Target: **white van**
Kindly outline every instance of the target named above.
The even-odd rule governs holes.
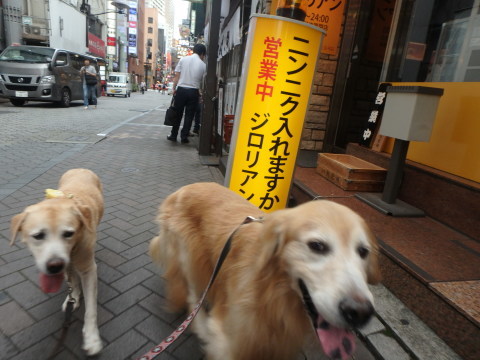
[[[109,74],[107,82],[107,86],[106,90],[107,96],[113,96],[118,95],[126,97],[130,97],[132,89],[131,73],[128,73],[113,72]]]

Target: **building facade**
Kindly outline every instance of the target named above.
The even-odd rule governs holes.
[[[396,138],[382,135],[380,128],[382,120],[378,105],[388,101],[390,95],[387,86],[415,88],[433,88],[443,90],[433,122],[432,132],[428,141],[411,141],[406,155],[407,161],[404,177],[399,177],[401,199],[426,211],[432,218],[470,237],[471,242],[466,251],[475,252],[480,240],[478,202],[480,191],[480,148],[478,144],[480,104],[480,0],[362,0],[336,1],[310,0],[301,2],[307,9],[304,21],[328,31],[317,62],[300,141],[301,152],[315,158],[320,153],[356,153],[366,160],[388,166]],[[214,152],[220,157],[220,169],[225,171],[227,160],[231,153],[227,133],[232,126],[228,121],[238,121],[238,93],[243,76],[247,73],[249,64],[244,61],[251,14],[277,15],[277,1],[256,0],[241,2],[226,0],[220,2],[206,1],[205,37],[208,49],[206,91],[217,101],[212,104],[205,102],[202,133],[207,139],[200,139],[200,154],[204,155]],[[407,304],[455,350],[465,359],[473,359],[479,346],[468,340],[479,334],[478,317],[460,310],[463,326],[439,326],[425,310],[416,307],[407,291],[396,290],[399,298]],[[406,108],[400,108],[399,112],[407,118]],[[471,280],[478,281],[478,272],[472,275]],[[392,273],[385,276],[391,280],[396,275]],[[394,290],[393,281],[385,284]],[[471,306],[470,310],[477,311],[479,306]]]
[[[120,0],[116,1],[100,0],[44,0],[40,1],[22,0],[0,0],[0,50],[11,44],[25,44],[63,48],[104,58],[109,72],[116,71],[135,73],[137,81],[147,80],[151,85],[171,71],[171,54],[173,45],[175,0]]]

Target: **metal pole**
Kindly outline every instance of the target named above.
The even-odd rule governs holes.
[[[395,139],[394,146],[386,179],[384,189],[382,195],[382,200],[387,203],[391,204],[395,203],[400,187],[403,177],[403,171],[405,163],[409,145],[409,141],[399,139]]]

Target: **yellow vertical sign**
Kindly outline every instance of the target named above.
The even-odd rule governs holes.
[[[306,10],[306,15],[305,22],[326,30],[326,35],[322,46],[321,53],[332,55],[336,55],[340,42],[343,17],[346,0],[302,0],[307,3]],[[270,13],[274,16],[278,4],[278,0],[272,0]]]
[[[227,169],[226,184],[230,189],[238,193],[257,206],[267,212],[286,207],[294,170],[318,55],[324,34],[319,28],[297,21],[270,15],[255,15],[251,18],[246,50],[245,67],[243,71],[231,148]]]

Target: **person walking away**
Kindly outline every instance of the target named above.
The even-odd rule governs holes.
[[[175,76],[173,82],[174,107],[181,120],[185,111],[185,116],[183,126],[180,135],[182,143],[189,143],[188,138],[195,113],[199,102],[200,94],[200,89],[206,70],[206,65],[203,61],[206,55],[206,47],[202,44],[196,44],[193,49],[193,54],[180,59],[175,69]],[[171,141],[177,141],[177,138],[180,126],[179,120],[177,125],[172,126],[171,134],[166,138]]]
[[[97,109],[97,91],[96,87],[97,83],[97,73],[95,67],[91,65],[89,60],[85,58],[84,65],[80,71],[81,77],[83,81],[83,86],[84,108],[86,111],[89,107],[89,99],[91,99],[91,104]]]
[[[140,85],[142,95],[143,94],[144,94],[146,86],[146,84],[143,80]]]

